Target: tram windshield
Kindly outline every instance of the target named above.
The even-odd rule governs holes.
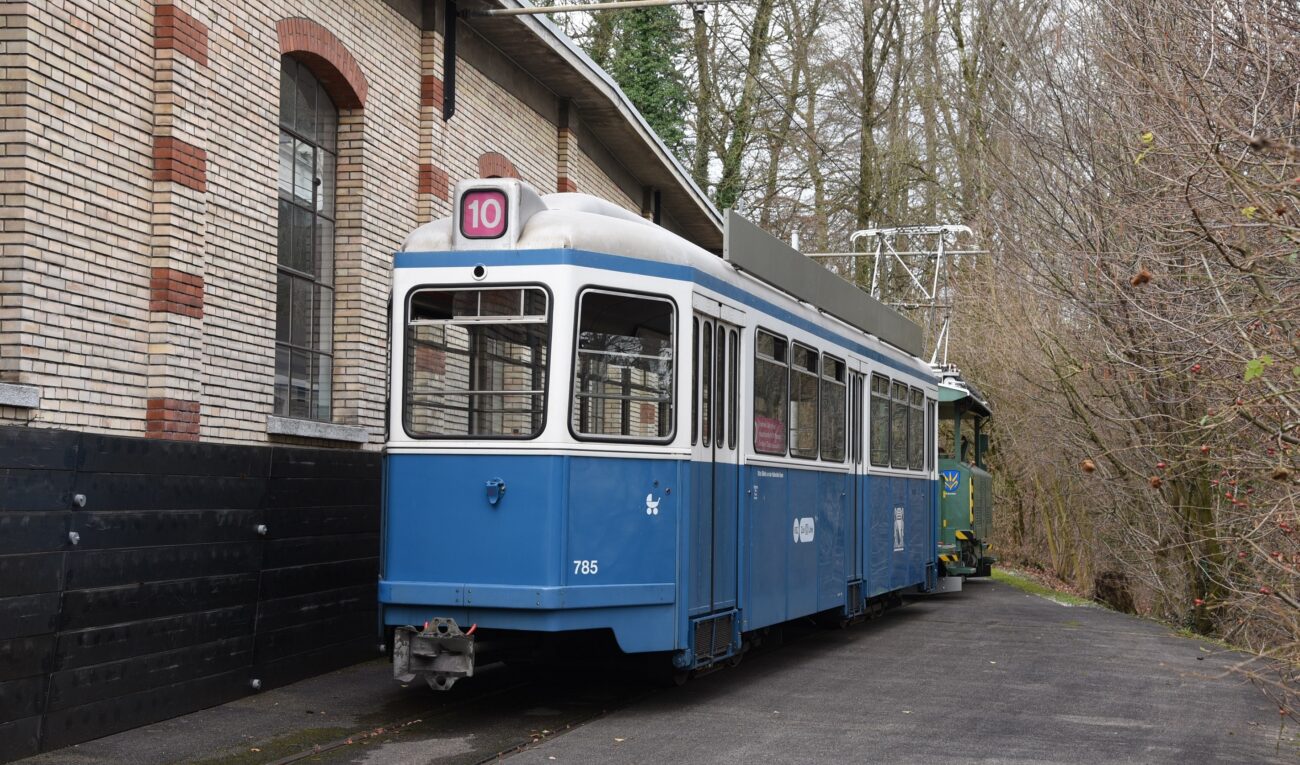
[[[538,287],[420,289],[409,298],[405,343],[404,422],[408,435],[423,438],[532,438],[541,432],[544,420],[549,333],[549,301],[546,291]]]
[[[668,299],[587,289],[580,297],[571,426],[575,435],[582,438],[594,437],[615,440],[662,441],[670,439],[673,433],[674,306]]]

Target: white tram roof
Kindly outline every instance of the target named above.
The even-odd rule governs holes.
[[[920,328],[913,322],[729,210],[725,227],[724,254],[721,258],[631,212],[599,198],[579,193],[537,194],[531,186],[515,179],[475,179],[457,183],[452,217],[435,220],[416,229],[401,247],[403,252],[432,252],[466,250],[541,250],[570,249],[609,254],[688,267],[724,281],[735,281],[735,271],[742,271],[814,311],[869,334],[917,359],[923,349]],[[504,194],[508,218],[500,235],[492,239],[464,237],[461,227],[462,197],[468,191],[496,190]]]

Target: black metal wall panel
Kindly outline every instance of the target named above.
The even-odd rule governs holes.
[[[37,635],[54,632],[59,617],[60,607],[60,594],[56,592],[0,598],[0,640]]]
[[[15,679],[33,675],[49,673],[53,668],[53,660],[55,648],[55,635],[45,634],[0,641],[0,681]]]
[[[0,555],[19,553],[32,553],[65,549],[72,516],[71,512],[3,512],[5,502],[0,499]]]
[[[0,722],[0,762],[23,758],[39,752],[39,736],[42,719],[39,715],[26,718],[4,722]]]
[[[180,443],[24,428],[0,427],[0,762],[146,724],[252,693],[253,679],[268,688],[371,657],[378,642],[376,598],[381,457],[371,452]]]
[[[248,635],[254,632],[256,608],[255,604],[241,604],[231,607],[167,617],[59,633],[53,649],[54,670],[72,669],[121,660],[132,656],[169,651],[210,641]]]

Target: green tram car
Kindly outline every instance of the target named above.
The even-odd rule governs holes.
[[[983,424],[992,415],[989,404],[970,383],[964,380],[955,368],[940,370],[939,397],[940,445],[939,449],[940,517],[938,556],[941,576],[987,577],[996,560],[990,553],[989,539],[992,529],[992,497],[991,476],[984,463],[988,449],[988,434],[981,432]]]

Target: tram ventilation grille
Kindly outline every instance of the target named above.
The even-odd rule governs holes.
[[[728,655],[732,652],[734,613],[728,613],[718,616],[699,620],[695,624],[694,646],[697,663],[708,663]]]
[[[863,612],[865,603],[862,597],[861,588],[862,584],[860,580],[859,581],[849,582],[847,590],[847,610],[850,615],[856,615]]]

